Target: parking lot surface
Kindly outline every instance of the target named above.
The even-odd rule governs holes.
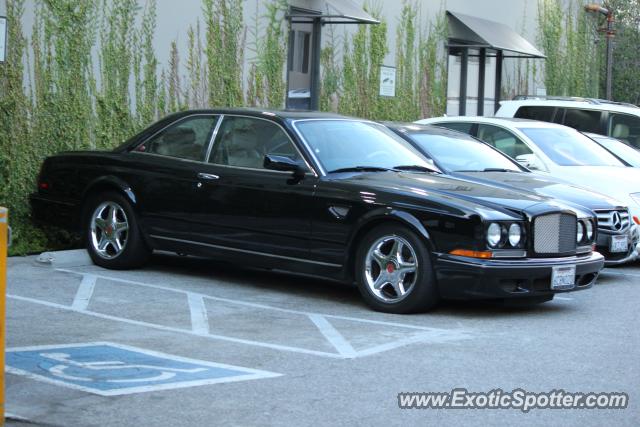
[[[373,312],[364,305],[355,287],[277,272],[246,269],[210,260],[159,254],[143,270],[112,271],[89,265],[61,267],[37,263],[35,257],[12,258],[8,261],[6,410],[11,424],[102,426],[141,425],[167,426],[208,425],[490,425],[511,423],[519,425],[640,425],[640,338],[637,312],[640,264],[604,270],[594,289],[561,295],[549,303],[530,307],[512,307],[481,302],[445,303],[433,312],[416,315],[395,315]],[[630,402],[626,410],[536,409],[526,413],[513,409],[398,409],[399,392],[448,392],[456,387],[484,393],[495,389],[545,392],[557,389],[574,392],[627,392]]]

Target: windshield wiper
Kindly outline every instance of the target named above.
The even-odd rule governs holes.
[[[354,166],[352,167],[348,167],[336,169],[328,172],[329,173],[354,172],[382,172],[391,171],[392,169],[382,167],[372,166]]]
[[[512,169],[500,168],[486,168],[481,171],[486,172],[520,172],[520,171]]]
[[[420,165],[400,165],[398,166],[394,166],[393,170],[408,171],[415,171],[432,173],[436,173],[440,174],[441,172],[435,169]]]
[[[478,170],[456,170],[453,172],[458,172],[462,173],[469,172],[521,172],[519,171],[510,169],[502,168],[484,168],[486,169]]]

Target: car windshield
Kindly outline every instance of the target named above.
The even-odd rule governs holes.
[[[630,164],[635,167],[640,167],[640,151],[616,139],[604,137],[594,136],[592,138],[597,142],[610,151]]]
[[[617,158],[589,138],[575,130],[567,128],[520,128],[520,130],[540,148],[552,161],[561,166],[625,166]]]
[[[417,131],[407,133],[428,156],[432,158],[442,166],[452,172],[493,170],[516,171],[522,171],[519,167],[503,155],[485,144],[474,139],[463,135],[457,136],[443,135]]]
[[[422,167],[429,171],[437,169],[418,153],[410,144],[381,125],[369,122],[350,120],[327,120],[304,120],[296,123],[296,127],[325,170],[329,172],[353,168],[370,171],[394,169],[400,166],[408,170],[417,170]]]

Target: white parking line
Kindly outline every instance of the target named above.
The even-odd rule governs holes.
[[[313,314],[335,319],[348,320],[357,322],[374,324],[427,331],[442,331],[444,329],[393,322],[345,316],[303,311],[272,306],[240,300],[218,297],[205,294],[199,294],[206,299],[244,306],[307,316]],[[185,294],[189,293],[190,291],[136,281],[105,275],[90,273],[95,276],[102,279],[129,284],[156,289]],[[82,276],[88,273],[65,269],[56,269],[56,271],[64,272]]]
[[[92,297],[97,279],[97,277],[91,274],[83,275],[82,280],[78,289],[71,307],[76,310],[86,310]]]
[[[7,298],[13,299],[63,310],[69,311],[100,318],[134,325],[147,327],[164,331],[186,334],[206,338],[262,347],[273,349],[333,358],[343,358],[340,354],[318,351],[295,347],[280,345],[219,335],[212,334],[204,335],[185,329],[171,327],[157,324],[109,315],[88,310],[76,310],[68,306],[51,302],[11,294],[7,294]]]
[[[352,358],[371,355],[415,343],[439,342],[466,339],[470,337],[470,332],[462,328],[452,329],[445,329],[345,316],[307,312],[277,307],[245,301],[211,296],[190,291],[92,273],[86,273],[65,269],[55,270],[82,276],[81,286],[77,293],[78,302],[71,306],[64,305],[42,300],[14,295],[6,295],[9,298],[75,312],[105,319],[179,333],[184,333],[201,337],[317,356],[336,358]],[[316,350],[215,334],[210,333],[207,313],[205,304],[206,300],[222,302],[259,309],[306,316],[314,323],[324,338],[336,349],[337,353]],[[91,282],[95,288],[96,279],[108,280],[112,282],[132,285],[182,294],[187,297],[191,318],[191,329],[183,329],[109,315],[87,309],[93,290]],[[405,329],[409,331],[423,331],[421,333],[373,347],[357,351],[331,323],[329,319],[345,320],[360,323],[381,325]]]
[[[209,325],[206,307],[202,296],[203,295],[189,292],[187,295],[191,318],[192,330],[195,333],[203,335],[209,334]]]
[[[357,356],[357,353],[352,346],[329,322],[325,317],[317,314],[309,314],[308,316],[310,319],[317,327],[322,334],[336,349],[340,354],[346,358],[352,358]]]

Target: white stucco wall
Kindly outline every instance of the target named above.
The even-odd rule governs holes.
[[[421,22],[426,26],[442,8],[503,23],[514,29],[536,46],[536,30],[537,0],[419,0]],[[189,27],[202,20],[201,0],[157,0],[157,27],[155,43],[157,55],[161,67],[166,67],[168,63],[170,45],[173,40],[177,41],[183,67],[187,50],[187,32]],[[388,43],[389,51],[385,63],[389,65],[395,65],[395,35],[403,3],[401,0],[378,0],[377,4],[382,5],[382,14],[388,24]],[[253,25],[256,13],[261,17],[264,13],[264,1],[254,0],[245,0],[244,5],[244,17],[247,25]],[[28,38],[33,25],[35,0],[26,0],[23,23],[25,32]],[[324,0],[289,0],[292,5],[313,9],[326,9]],[[353,31],[355,26],[349,25],[337,25],[335,29],[337,34]],[[506,60],[505,65],[505,73],[509,74],[514,61]],[[0,14],[4,14],[6,7],[6,0],[0,0]],[[254,53],[245,51],[245,63],[251,61]],[[138,0],[141,7],[144,7],[146,0]],[[468,92],[477,91],[477,87],[469,87]],[[361,4],[363,0],[355,0],[355,2]]]

